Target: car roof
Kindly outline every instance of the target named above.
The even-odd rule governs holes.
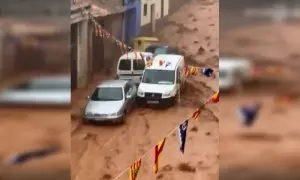
[[[36,77],[32,79],[31,78],[28,82],[31,84],[58,84],[62,83],[71,84],[71,77],[68,75],[58,75],[54,76],[44,76]]]
[[[128,81],[129,80],[107,80],[105,81],[104,81],[100,84],[96,87],[124,87],[125,85]]]
[[[155,47],[155,48],[159,47],[163,47],[168,48],[172,46],[161,44],[152,44],[150,45],[146,48],[151,47]]]
[[[250,63],[250,61],[249,63],[246,59],[242,58],[233,58],[225,57],[221,57],[219,63],[219,69],[228,69],[236,67],[242,65],[246,65]]]
[[[166,70],[175,70],[178,64],[183,57],[184,56],[179,55],[167,54],[162,54],[154,57],[152,64],[149,68],[148,66],[147,69],[151,69]],[[160,65],[160,61],[164,61],[164,64],[162,65]]]
[[[137,51],[135,52],[129,52],[124,54],[119,58],[122,59],[129,59],[127,58],[132,59],[142,59],[142,56],[141,58],[140,53],[144,56],[152,56],[154,55],[150,52],[143,52]]]

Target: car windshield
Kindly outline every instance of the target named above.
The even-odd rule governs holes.
[[[161,47],[157,47],[154,52],[154,54],[158,55],[159,54],[169,54],[167,52],[167,48]]]
[[[114,87],[100,87],[95,90],[92,95],[91,98],[92,101],[118,101],[123,99],[123,93],[122,88]]]
[[[143,83],[154,84],[174,84],[175,80],[175,71],[165,70],[160,70],[148,69],[144,71],[144,74],[142,80]]]
[[[131,70],[131,60],[129,59],[121,59],[119,65],[119,70]]]

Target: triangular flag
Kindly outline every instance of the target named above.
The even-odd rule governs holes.
[[[186,66],[184,68],[184,74],[186,78],[189,74],[189,68],[190,67]]]
[[[219,90],[215,92],[212,96],[213,97],[210,97],[206,103],[215,103],[219,102]]]
[[[213,76],[213,72],[214,72],[212,68],[203,68],[202,72],[204,76],[209,77]]]
[[[251,105],[249,105],[245,106],[247,105],[241,106],[238,110],[238,112],[240,116],[240,118],[244,126],[248,127],[252,126],[254,122],[257,117],[258,114],[261,107],[261,104],[259,103]]]
[[[129,179],[132,180],[136,180],[137,178],[138,173],[141,166],[141,159],[138,159],[140,160],[134,162],[130,167],[129,172]]]
[[[178,129],[179,131],[179,136],[180,146],[180,150],[183,154],[184,153],[185,147],[186,137],[188,125],[188,120],[186,120],[181,124],[180,124]]]
[[[105,32],[105,36],[107,40],[109,40],[111,36],[112,35],[108,32]]]
[[[162,151],[163,150],[166,139],[165,137],[164,139],[155,146],[154,153],[155,157],[154,166],[154,172],[157,173],[158,171],[159,156]]]
[[[100,25],[97,25],[98,32],[98,36],[103,37],[103,31]]]
[[[201,112],[201,108],[198,109],[193,113],[192,118],[194,120],[198,120],[200,116]]]
[[[190,68],[190,74],[196,76],[194,75],[198,75],[198,70],[199,72],[198,67],[194,67],[194,66]]]
[[[140,55],[142,60],[145,61],[145,59],[142,53],[140,51],[139,54]]]

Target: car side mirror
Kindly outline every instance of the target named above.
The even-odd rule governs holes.
[[[126,97],[126,99],[128,99],[132,97],[130,94],[127,94]]]

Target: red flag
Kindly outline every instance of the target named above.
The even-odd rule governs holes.
[[[165,137],[162,141],[155,146],[155,153],[154,151],[155,155],[154,168],[154,172],[156,173],[158,172],[158,168],[159,156],[163,149],[166,139]]]
[[[139,54],[140,55],[142,60],[145,61],[144,57],[140,51]]]
[[[105,32],[105,36],[107,39],[108,41],[110,39],[111,35],[109,32]]]
[[[211,98],[210,97],[208,101],[206,102],[208,103],[215,103],[219,102],[219,90],[217,91],[213,94]]]
[[[141,159],[138,159],[140,160],[134,162],[130,167],[129,172],[129,176],[130,178],[128,179],[132,180],[136,180],[139,170],[141,166]]]
[[[192,118],[194,120],[198,120],[200,116],[201,112],[201,108],[198,109],[193,113]]]
[[[189,74],[189,68],[190,67],[186,66],[184,68],[184,74],[186,78]]]

